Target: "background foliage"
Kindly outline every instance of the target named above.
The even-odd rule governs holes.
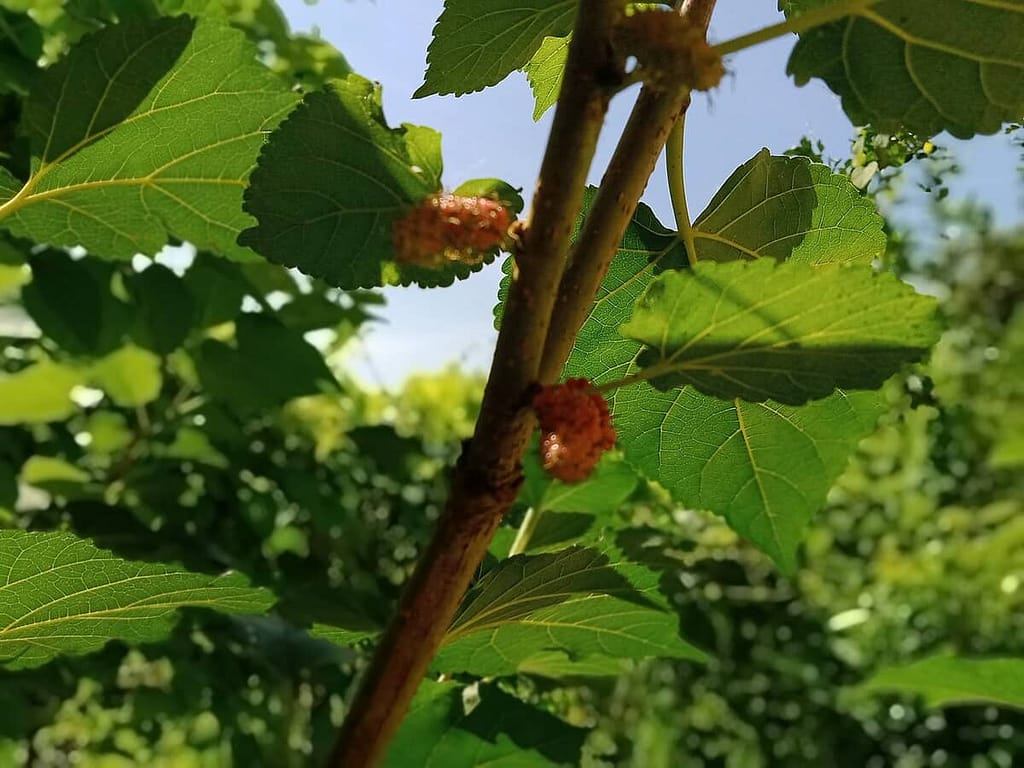
[[[348,345],[380,312],[378,294],[337,288],[253,257],[234,237],[252,223],[241,211],[240,187],[228,199],[197,192],[205,208],[234,207],[229,234],[213,232],[190,206],[165,194],[145,243],[119,235],[138,213],[136,201],[69,189],[59,149],[98,128],[99,106],[87,125],[61,123],[43,103],[25,102],[40,59],[50,64],[90,32],[124,20],[174,35],[190,11],[231,23],[200,42],[256,44],[262,61],[231,73],[244,88],[278,88],[249,127],[222,124],[224,134],[190,136],[213,145],[272,127],[301,96],[350,71],[343,57],[320,40],[293,36],[270,0],[208,4],[185,0],[40,2],[0,3],[0,145],[11,194],[28,178],[48,197],[24,210],[0,241],[0,566],[14,573],[20,549],[3,548],[29,531],[54,550],[52,568],[75,567],[63,542],[86,536],[118,561],[98,579],[130,581],[187,570],[187,597],[167,606],[149,586],[109,609],[155,611],[154,632],[105,644],[94,597],[78,601],[87,656],[52,657],[21,595],[5,594],[9,623],[0,635],[0,694],[9,705],[0,728],[0,765],[169,766],[306,765],[322,759],[344,714],[344,700],[423,545],[445,496],[447,474],[476,417],[483,382],[454,370],[413,377],[395,394],[373,392],[344,375]],[[572,489],[549,481],[532,461],[518,506],[501,532],[437,662],[456,680],[425,684],[392,754],[394,766],[423,750],[422,764],[469,765],[467,755],[545,764],[665,766],[1009,766],[1024,749],[1024,718],[1012,709],[961,706],[937,712],[912,693],[897,695],[875,671],[937,654],[1022,656],[1024,533],[1021,515],[1024,413],[1024,231],[995,231],[983,209],[937,200],[933,226],[952,237],[938,252],[891,228],[888,251],[866,199],[820,165],[759,154],[742,171],[778,164],[811,175],[822,219],[789,222],[802,234],[853,218],[847,261],[881,262],[938,297],[948,330],[929,362],[899,375],[883,392],[886,413],[839,477],[822,510],[777,553],[786,574],[716,517],[682,509],[669,498],[673,478],[644,481],[619,454],[606,459],[590,483]],[[291,131],[313,110],[351,103],[366,109],[372,138],[424,166],[421,174],[370,169],[397,182],[370,214],[385,213],[440,184],[440,154],[433,131],[384,123],[376,88],[356,77],[310,98]],[[523,66],[538,85],[550,80],[573,4],[554,3],[531,24],[529,43],[450,83],[443,44],[431,50],[425,90],[444,93],[478,89]],[[911,135],[857,138],[853,160],[830,163],[841,174],[875,180],[867,195],[901,194],[899,164],[934,151]],[[642,208],[622,253],[683,260],[676,237]],[[547,510],[524,565],[505,559],[527,507]],[[20,238],[57,227],[52,200],[67,195],[85,214],[47,247]],[[713,212],[695,222],[699,250],[709,261],[728,259]],[[577,621],[565,645],[589,651],[585,659],[551,649],[532,624]],[[423,280],[369,260],[351,280],[354,286]],[[798,49],[797,74],[812,72],[830,32]],[[93,163],[120,163],[117,129],[94,146]],[[267,157],[292,161],[288,128]],[[228,154],[217,161],[243,179],[247,158]],[[740,174],[726,183],[717,204],[746,191]],[[46,131],[27,137],[16,129],[25,111]],[[230,579],[222,614],[202,609]],[[956,181],[934,162],[939,199]],[[735,238],[748,251],[763,248],[755,228]],[[169,240],[173,247],[155,259],[130,256]],[[807,238],[793,260],[825,259]],[[46,73],[53,94],[70,74],[57,66]],[[381,236],[369,218],[356,221],[356,235]],[[635,263],[620,257],[623,282],[636,276]],[[636,629],[637,644],[607,642]],[[463,691],[474,675],[501,676]],[[807,141],[794,154],[821,160]],[[829,73],[842,92],[851,73]],[[383,162],[343,153],[338,162]],[[165,169],[143,157],[143,175]],[[608,369],[615,352],[588,361]],[[123,119],[143,102],[120,105]]]

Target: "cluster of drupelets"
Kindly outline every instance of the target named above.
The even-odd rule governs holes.
[[[488,197],[469,197],[450,194],[436,194],[426,198],[393,223],[392,232],[396,260],[399,264],[437,269],[454,262],[474,265],[508,244],[511,218],[508,208],[499,201]],[[551,476],[564,482],[578,482],[588,477],[604,453],[613,448],[616,437],[605,398],[586,379],[574,378],[565,382],[539,388],[531,402],[542,431],[541,454],[544,467]]]

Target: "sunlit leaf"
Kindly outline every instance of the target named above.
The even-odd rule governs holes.
[[[437,670],[485,675],[515,674],[520,663],[543,651],[559,650],[576,659],[595,655],[606,659],[668,657],[701,660],[705,655],[679,637],[678,618],[664,607],[657,590],[657,574],[625,560],[612,561],[608,556],[595,550],[577,547],[554,553],[515,557],[498,563],[468,594],[433,665]]]
[[[905,363],[920,360],[937,340],[940,330],[935,317],[935,303],[889,273],[876,274],[859,266],[811,266],[794,262],[779,264],[767,259],[748,263],[698,263],[693,270],[666,273],[654,279],[636,305],[632,318],[619,329],[623,335],[646,345],[637,360],[641,375],[662,391],[687,385],[717,397],[758,402],[770,399],[796,405],[830,395],[836,388],[876,389]]]
[[[266,133],[293,107],[296,98],[284,83],[257,62],[256,49],[241,32],[217,23],[180,17],[110,26],[85,39],[36,83],[24,110],[24,128],[31,138],[33,163],[31,179],[0,210],[0,224],[35,241],[67,246],[80,245],[101,256],[128,258],[139,252],[154,254],[173,236],[226,255],[245,256],[247,252],[235,244],[238,233],[251,221],[241,210],[242,192]]]
[[[534,96],[535,102],[533,117],[535,121],[540,119],[546,111],[554,105],[559,95],[569,48],[570,36],[564,37],[545,37],[539,48],[524,68]]]
[[[823,504],[828,489],[859,440],[870,431],[886,404],[879,394],[837,392],[807,406],[794,407],[771,401],[754,405],[708,396],[688,387],[664,393],[645,383],[615,391],[610,398],[614,421],[625,456],[645,474],[666,486],[680,503],[726,516],[731,525],[773,556],[782,568],[792,569],[804,525]],[[847,180],[801,158],[774,158],[763,151],[736,171],[696,221],[696,251],[701,260],[730,261],[765,257],[810,265],[837,263],[867,265],[884,249],[882,222]],[[686,250],[677,234],[661,225],[647,206],[639,206],[565,369],[566,376],[582,376],[603,384],[635,372],[642,345],[619,334],[617,328],[630,319],[635,302],[661,271],[687,268]]]
[[[61,654],[81,654],[97,650],[110,640],[118,639],[131,643],[150,642],[164,637],[173,625],[178,608],[205,607],[228,613],[263,613],[274,601],[266,590],[251,588],[239,574],[213,576],[191,573],[170,565],[127,561],[70,534],[17,531],[0,531],[0,663],[11,669],[38,666]]]
[[[886,242],[882,219],[871,200],[862,196],[847,178],[803,157],[772,156],[766,148],[734,171],[693,223],[693,235],[699,261],[727,261],[767,257],[810,264],[843,263],[869,264],[884,253]]]
[[[907,693],[922,695],[931,708],[962,704],[991,704],[1012,707],[1024,710],[1024,659],[1004,658],[973,659],[948,656],[935,656],[905,665],[883,668],[859,686],[863,691]]]
[[[848,17],[802,34],[787,67],[800,85],[817,76],[842,97],[844,109],[855,124],[871,124],[883,131],[893,131],[904,128],[925,137],[946,130],[958,137],[996,133],[1004,123],[1019,120],[1024,111],[1024,0],[883,0],[874,3],[834,0],[835,5],[849,8]],[[830,4],[828,0],[790,0],[781,6],[791,13]]]
[[[309,633],[314,637],[324,639],[339,645],[348,646],[354,646],[364,640],[372,638],[379,633],[375,630],[352,630],[324,624],[315,624]]]
[[[35,424],[60,420],[69,417],[77,408],[71,400],[72,389],[85,383],[85,374],[80,370],[49,361],[42,361],[13,374],[0,374],[0,425]]]
[[[444,9],[437,23],[427,56],[428,65],[423,84],[413,96],[420,97],[436,94],[463,95],[498,83],[512,72],[525,66],[535,54],[547,35],[564,35],[570,32],[578,0],[445,0]]]
[[[145,349],[129,344],[98,361],[91,368],[89,374],[91,382],[108,394],[114,403],[123,407],[138,407],[153,401],[159,395],[162,383],[162,376],[159,357]]]
[[[398,267],[393,260],[391,225],[406,210],[441,188],[440,135],[430,129],[407,124],[392,130],[383,117],[380,86],[354,74],[346,79],[332,81],[324,91],[308,94],[299,108],[275,132],[261,155],[245,198],[245,209],[256,217],[258,225],[242,233],[241,241],[277,264],[291,266],[343,288],[372,287],[399,281],[429,285],[448,284],[475,271],[461,263],[435,273],[424,268]]]

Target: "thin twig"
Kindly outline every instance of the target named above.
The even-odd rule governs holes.
[[[544,511],[542,507],[530,507],[527,512],[511,546],[508,555],[510,557],[523,553],[527,550],[530,541],[540,521]]]
[[[716,51],[723,56],[790,34],[800,34],[816,27],[825,25],[862,12],[880,0],[838,0],[832,4],[811,9],[777,24],[721,42],[714,46]]]
[[[684,145],[686,114],[685,110],[677,121],[668,140],[666,147],[666,167],[673,212],[680,239],[684,242],[688,261],[691,267],[697,263],[697,257],[694,233],[686,196],[684,166]]]

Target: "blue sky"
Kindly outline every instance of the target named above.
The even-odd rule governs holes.
[[[552,113],[535,124],[532,119],[533,100],[524,76],[516,72],[496,87],[463,97],[410,98],[422,79],[431,31],[444,3],[440,0],[324,0],[312,5],[300,0],[279,0],[295,31],[316,31],[342,51],[356,71],[383,84],[386,115],[390,123],[415,122],[440,130],[444,136],[445,184],[450,188],[469,178],[499,177],[524,190],[527,200],[537,177]],[[784,70],[793,39],[789,37],[740,52],[726,62],[730,73],[716,92],[698,97],[688,116],[685,168],[690,209],[695,216],[735,167],[765,146],[778,153],[796,144],[803,134],[824,142],[830,155],[847,156],[853,131],[835,96],[818,82],[797,89]],[[348,362],[367,383],[394,386],[412,371],[437,369],[451,361],[486,371],[495,339],[490,319],[500,273],[497,263],[454,287],[429,291],[415,288],[387,290],[386,323],[374,328]],[[959,142],[941,136],[937,142],[954,150],[968,172],[951,182],[953,196],[983,200],[994,207],[1000,224],[1022,221],[1017,154],[1003,135]],[[710,31],[712,43],[779,21],[775,0],[720,0]],[[628,91],[615,98],[590,176],[592,184],[599,181],[636,93]],[[644,198],[668,225],[672,221],[663,167],[658,167]]]

